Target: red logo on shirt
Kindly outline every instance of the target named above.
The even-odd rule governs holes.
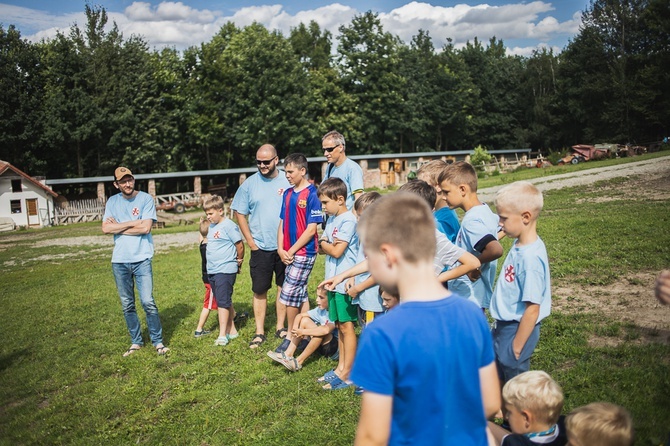
[[[277,192],[279,196],[282,196],[284,192],[284,189],[283,188],[279,188]]]
[[[140,212],[139,208],[136,207],[132,209],[132,216],[139,216]]]
[[[505,269],[504,276],[506,281],[510,283],[514,281],[515,277],[515,273],[513,265],[508,265]]]
[[[220,231],[217,230],[214,234],[213,237],[215,239],[220,239],[221,237]]]
[[[336,227],[335,227],[332,232],[332,239],[335,239],[337,236],[338,232],[338,228]]]

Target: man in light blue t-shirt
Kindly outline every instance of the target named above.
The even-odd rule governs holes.
[[[160,356],[166,354],[169,350],[163,343],[161,322],[153,295],[152,259],[154,251],[151,229],[156,218],[156,210],[153,198],[147,193],[135,190],[135,180],[131,171],[124,167],[118,167],[114,174],[114,187],[120,190],[119,194],[112,196],[107,202],[101,230],[106,234],[113,234],[115,244],[112,257],[112,268],[124,315],[132,344],[122,356],[130,356],[143,346],[140,323],[135,306],[134,289],[136,285],[142,306],[145,312],[151,342]]]
[[[328,163],[323,180],[333,177],[341,178],[347,186],[346,206],[348,210],[352,210],[356,199],[363,193],[364,185],[363,173],[361,167],[355,162],[347,158],[345,151],[345,139],[343,135],[336,131],[331,131],[322,137],[322,149]]]
[[[271,144],[265,144],[258,149],[256,156],[257,172],[245,180],[236,193],[231,206],[233,210],[240,229],[251,250],[249,266],[252,283],[254,317],[256,326],[256,331],[249,345],[252,348],[256,348],[266,341],[264,325],[267,308],[267,293],[272,284],[272,277],[274,273],[277,287],[277,323],[275,335],[279,337],[285,337],[287,330],[283,327],[286,317],[286,307],[279,302],[279,296],[284,280],[285,266],[277,252],[277,237],[283,192],[290,186],[283,172],[277,168],[279,160],[276,150]]]

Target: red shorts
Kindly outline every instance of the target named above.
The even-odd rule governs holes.
[[[204,284],[206,289],[205,293],[204,298],[203,308],[210,310],[217,310],[218,308],[217,303],[211,288],[211,284],[206,283]]]

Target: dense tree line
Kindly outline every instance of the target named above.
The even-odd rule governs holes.
[[[115,165],[126,162],[141,173],[249,166],[259,144],[273,142],[283,154],[295,151],[320,156],[320,136],[334,128],[347,136],[349,154],[472,149],[479,144],[489,149],[528,147],[546,152],[578,143],[643,143],[667,136],[670,119],[670,10],[667,0],[594,0],[584,12],[582,29],[559,55],[544,49],[526,57],[507,55],[502,41],[493,37],[486,44],[477,39],[458,49],[450,42],[442,48],[434,48],[430,34],[420,29],[408,45],[383,28],[377,15],[368,11],[341,28],[337,41],[314,22],[296,27],[286,36],[255,23],[241,29],[229,22],[208,42],[181,52],[171,49],[151,52],[142,37],[124,38],[115,25],[108,29],[105,8],[86,6],[87,22],[49,40],[30,44],[14,26],[0,27],[0,157],[33,174],[52,178],[109,175]]]

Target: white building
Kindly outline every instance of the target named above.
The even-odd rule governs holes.
[[[30,176],[7,162],[0,160],[0,219],[11,218],[16,226],[43,227],[51,224],[54,217],[54,199],[59,195],[50,188],[38,180]]]

